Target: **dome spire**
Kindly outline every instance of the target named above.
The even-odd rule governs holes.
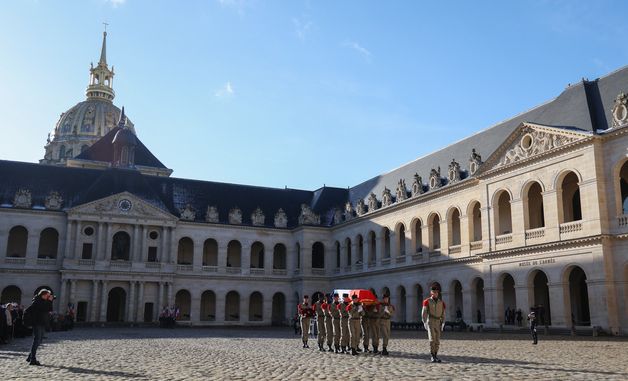
[[[87,99],[98,99],[111,101],[115,98],[115,93],[112,86],[114,73],[112,68],[111,71],[108,67],[106,59],[106,41],[107,33],[106,29],[107,23],[105,23],[105,30],[103,33],[103,37],[100,58],[97,66],[95,68],[92,63],[90,69],[90,81],[86,91]]]
[[[107,34],[106,29],[107,23],[103,23],[105,26],[105,30],[103,33],[103,39],[102,43],[101,52],[99,63],[106,66],[107,65],[106,58],[106,38]]]

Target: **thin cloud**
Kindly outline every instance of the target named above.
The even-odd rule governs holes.
[[[116,8],[124,4],[125,4],[126,0],[106,0],[106,2],[110,4],[113,8]]]
[[[303,41],[306,37],[307,34],[311,28],[313,24],[311,21],[308,21],[304,22],[300,20],[297,18],[293,18],[292,21],[295,28],[295,32],[298,38]]]
[[[214,96],[217,98],[221,99],[225,99],[233,97],[235,93],[234,89],[230,81],[228,81],[220,88],[216,91],[215,90]]]
[[[364,47],[357,42],[353,41],[347,41],[342,45],[349,48],[355,51],[365,58],[368,61],[370,61],[372,54],[369,50]]]

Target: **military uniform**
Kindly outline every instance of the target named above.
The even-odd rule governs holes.
[[[326,336],[325,314],[323,306],[326,303],[322,300],[318,300],[314,305],[314,310],[316,314],[316,319],[318,335],[317,338],[318,346],[320,351],[324,351],[323,347],[325,342]]]
[[[340,347],[341,346],[342,353],[345,353],[350,343],[350,333],[349,322],[350,316],[347,308],[349,305],[348,300],[344,299],[343,303],[339,304],[339,309],[341,318],[340,322],[341,328]]]
[[[382,339],[382,344],[383,348],[382,351],[382,355],[388,355],[387,347],[391,333],[391,319],[395,311],[394,306],[389,303],[381,303],[379,306],[380,315],[379,313],[379,332]]]
[[[440,299],[434,299],[432,296],[423,301],[422,320],[428,333],[428,335],[430,346],[430,352],[432,356],[432,362],[441,362],[437,357],[437,352],[438,354],[443,321],[444,323],[445,303]]]
[[[310,323],[311,317],[315,314],[312,308],[307,301],[298,305],[298,312],[300,317],[300,321],[302,334],[303,348],[309,348],[308,343],[309,334],[310,328]]]
[[[380,310],[378,305],[374,305],[369,307],[371,309],[367,309],[367,315],[369,316],[368,321],[368,329],[369,333],[368,334],[370,338],[373,349],[373,353],[379,353],[378,347],[379,347],[380,330],[379,327],[380,314]]]
[[[372,308],[372,306],[365,306],[364,310],[364,314],[362,317],[361,323],[362,333],[364,352],[368,352],[370,335],[369,330],[370,308]]]
[[[335,352],[337,353],[340,351],[341,333],[341,315],[340,308],[342,304],[338,301],[335,301],[328,305],[328,311],[332,318],[333,328],[333,339]]]
[[[356,300],[347,306],[346,309],[349,315],[350,319],[349,323],[350,327],[350,343],[352,355],[358,355],[357,348],[358,348],[361,334],[361,318],[364,314],[363,305]]]
[[[332,346],[334,335],[333,317],[331,313],[329,308],[330,304],[325,301],[322,306],[325,318],[326,340],[329,352],[333,352]]]

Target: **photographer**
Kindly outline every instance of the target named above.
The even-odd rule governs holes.
[[[52,311],[52,302],[54,298],[51,292],[46,289],[41,289],[33,299],[32,305],[28,307],[24,314],[25,324],[33,326],[33,343],[27,361],[31,365],[39,366],[41,365],[37,360],[36,353],[38,348],[41,343],[45,330],[46,324],[50,311]]]

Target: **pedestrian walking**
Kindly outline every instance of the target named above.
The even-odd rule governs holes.
[[[430,345],[431,362],[436,363],[436,362],[440,363],[441,361],[437,356],[439,350],[441,333],[444,325],[445,308],[445,304],[439,297],[440,290],[438,286],[432,286],[431,288],[430,297],[429,297],[423,301],[422,316],[422,321],[428,333],[428,337]]]
[[[48,289],[41,289],[33,299],[32,303],[25,312],[25,321],[27,325],[31,325],[33,329],[33,341],[30,352],[26,360],[31,365],[40,366],[41,364],[37,359],[37,350],[41,342],[44,335],[47,320],[49,314],[52,310],[52,305],[53,295]]]

